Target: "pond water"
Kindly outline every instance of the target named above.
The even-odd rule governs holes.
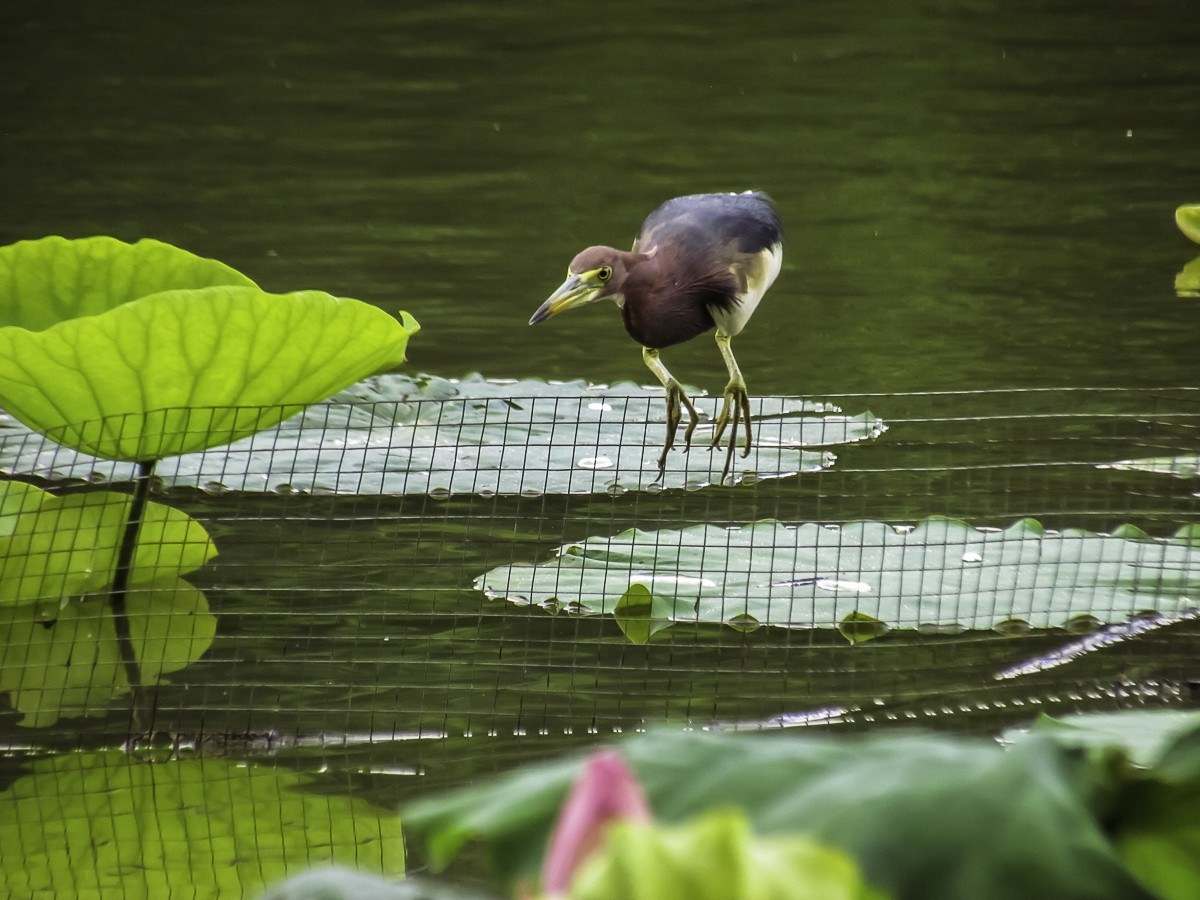
[[[12,5],[3,15],[4,117],[0,179],[5,241],[48,234],[154,236],[230,263],[275,290],[316,287],[415,313],[426,329],[411,353],[414,367],[448,377],[478,370],[492,377],[582,377],[598,382],[647,377],[612,308],[589,309],[531,330],[525,323],[578,249],[592,243],[628,244],[649,209],[678,193],[757,187],[774,195],[789,234],[784,272],[738,345],[753,388],[771,394],[1075,385],[1143,386],[1194,382],[1196,307],[1173,296],[1172,277],[1196,253],[1173,227],[1172,211],[1199,193],[1200,64],[1193,50],[1200,27],[1187,1],[1145,4],[851,3],[607,4],[602,14],[529,3],[375,4],[352,13],[314,1],[283,11],[226,2],[164,12],[137,2],[101,12],[77,2],[51,17],[33,5]],[[722,373],[710,343],[699,341],[668,354],[691,381],[716,390]]]
[[[525,323],[579,249],[594,243],[629,244],[645,214],[667,197],[701,191],[759,188],[773,195],[788,232],[783,272],[735,347],[753,395],[824,398],[907,425],[878,444],[845,451],[845,472],[730,489],[610,498],[324,498],[182,494],[171,499],[210,526],[222,557],[199,578],[221,623],[207,661],[175,676],[157,711],[164,732],[325,737],[340,749],[286,747],[288,766],[327,771],[321,788],[391,803],[504,766],[656,722],[794,724],[840,710],[853,727],[898,721],[980,732],[1048,710],[1191,703],[1199,629],[1187,621],[1127,652],[1047,671],[1013,688],[991,675],[1068,642],[1064,634],[952,635],[850,646],[835,632],[684,632],[633,647],[611,623],[483,602],[470,581],[496,564],[543,561],[557,544],[617,530],[759,519],[910,522],[939,513],[998,528],[1031,514],[1054,526],[1106,530],[1129,520],[1160,536],[1200,519],[1194,483],[1095,470],[1105,460],[1200,451],[1195,395],[1200,366],[1198,301],[1175,296],[1174,275],[1200,251],[1174,228],[1175,206],[1200,200],[1200,26],[1192,0],[1139,3],[861,2],[360,4],[72,3],[7,5],[0,13],[0,244],[50,234],[158,238],[232,264],[272,291],[315,287],[414,314],[424,327],[410,347],[410,369],[445,377],[650,380],[612,307],[584,309],[532,329]],[[122,710],[33,732],[0,713],[9,743],[111,745],[129,717]],[[719,392],[725,377],[715,346],[706,337],[663,354],[682,381]],[[1001,390],[1115,387],[1113,392]]]

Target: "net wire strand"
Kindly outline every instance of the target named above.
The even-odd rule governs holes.
[[[263,447],[217,447],[201,454],[218,475],[199,489],[156,489],[150,500],[185,512],[209,531],[219,555],[184,579],[202,593],[218,625],[212,646],[196,661],[185,654],[163,660],[162,683],[153,688],[155,727],[168,734],[301,740],[316,735],[384,740],[408,736],[571,734],[644,727],[660,720],[697,726],[772,723],[827,709],[848,710],[844,722],[883,706],[927,705],[968,728],[982,701],[1000,717],[1021,715],[1004,707],[1010,695],[1047,696],[1068,709],[1100,684],[1111,687],[1094,705],[1119,705],[1147,692],[1119,687],[1124,670],[1152,659],[1163,703],[1185,703],[1197,628],[1185,619],[1010,683],[991,676],[1069,643],[1065,632],[924,634],[902,629],[864,646],[850,646],[830,622],[818,629],[759,628],[750,632],[681,620],[642,646],[630,644],[609,616],[591,617],[486,599],[471,587],[474,579],[498,565],[545,563],[558,548],[635,529],[656,533],[660,554],[680,551],[674,536],[689,526],[741,527],[763,519],[844,527],[863,520],[907,526],[933,515],[952,515],[976,526],[1001,528],[1028,517],[1047,526],[1108,532],[1128,522],[1159,538],[1200,520],[1196,481],[1112,467],[1117,460],[1194,456],[1200,432],[1200,391],[1127,391],[1103,389],[852,395],[822,398],[852,413],[869,409],[884,418],[889,430],[873,441],[840,446],[829,470],[729,487],[560,494],[430,491],[415,495],[297,490],[284,482],[259,492],[225,491],[217,485],[251,470]],[[555,427],[549,442],[564,444],[576,460],[599,453],[600,444],[575,444],[571,421],[579,403],[531,395],[486,403],[480,428],[503,435],[505,465],[525,446],[532,410],[549,403]],[[127,697],[85,693],[74,713],[32,732],[8,716],[8,740],[61,745],[128,732]],[[365,440],[384,442],[391,465],[411,460],[416,430],[396,423],[405,419],[396,402],[380,401],[358,410],[370,425]],[[463,403],[419,399],[408,418],[451,429],[436,470],[451,479],[462,450]],[[66,498],[109,489],[128,497],[129,485],[105,479],[79,486],[37,476],[58,471],[75,455],[61,448],[15,478]],[[664,423],[649,415],[619,425],[643,440],[647,457],[656,457]],[[150,608],[144,620],[161,656],[171,653],[172,612]],[[360,460],[346,435],[321,424],[340,466]],[[279,453],[295,471],[316,479],[315,457],[287,445]],[[937,574],[930,553],[905,554],[904,568],[921,581]],[[63,621],[26,610],[7,621],[10,628]],[[563,474],[538,455],[529,459],[544,483]],[[47,521],[37,538],[63,542],[62,520]],[[10,644],[0,667],[7,672],[29,667]],[[773,558],[779,548],[752,544],[750,558]],[[165,560],[179,552],[169,541],[155,550]],[[0,431],[0,449],[11,456],[13,438]],[[803,608],[779,618],[805,620]],[[15,690],[38,691],[17,677]],[[321,409],[304,415],[323,424]],[[879,551],[864,541],[856,552]],[[700,440],[689,452],[709,452]]]
[[[641,530],[664,560],[688,552],[688,528],[706,528],[705,552],[745,539],[744,571],[720,553],[690,576],[752,578],[791,566],[790,550],[753,524],[816,529],[813,551],[854,557],[885,553],[888,534],[943,515],[963,520],[979,535],[1035,518],[1052,534],[1077,529],[1109,534],[1128,523],[1160,541],[1200,520],[1200,480],[1116,464],[1131,460],[1190,460],[1200,454],[1200,391],[1100,389],[853,395],[822,398],[852,414],[870,409],[888,425],[875,439],[832,447],[832,466],[727,486],[684,483],[662,490],[594,467],[587,491],[554,494],[530,485],[581,484],[574,469],[609,452],[590,425],[577,424],[581,402],[611,405],[615,428],[653,466],[664,436],[659,394],[639,415],[624,392],[594,391],[582,401],[537,395],[486,398],[473,413],[461,399],[359,404],[349,425],[321,406],[298,416],[319,438],[312,447],[289,427],[198,454],[190,487],[165,462],[157,467],[143,534],[155,536],[138,556],[128,599],[134,637],[155,665],[146,685],[151,734],[137,733],[114,642],[105,577],[68,598],[55,574],[74,553],[110,561],[133,490],[126,468],[99,463],[81,471],[76,453],[43,442],[0,415],[0,465],[6,484],[37,487],[50,497],[32,518],[0,505],[5,580],[17,565],[31,578],[30,603],[0,603],[0,740],[8,747],[0,777],[15,785],[45,764],[100,763],[74,781],[39,782],[42,794],[14,808],[22,835],[43,835],[36,845],[6,841],[0,849],[4,888],[19,893],[83,894],[94,886],[86,867],[58,866],[53,883],[21,879],[33,860],[76,833],[89,842],[65,847],[76,860],[114,846],[114,866],[94,874],[157,896],[194,896],[166,882],[164,860],[143,855],[146,834],[172,836],[163,853],[187,855],[186,871],[213,874],[225,897],[329,861],[329,846],[308,835],[345,832],[345,798],[369,798],[380,818],[355,819],[350,859],[384,869],[385,823],[402,802],[500,770],[656,726],[735,731],[925,727],[989,733],[1046,713],[1197,706],[1200,620],[1193,595],[1175,614],[1118,614],[1110,624],[974,631],[907,620],[875,640],[851,644],[830,619],[815,627],[732,628],[686,614],[643,644],[631,643],[612,617],[485,598],[475,580],[497,567],[546,565],[561,551]],[[227,837],[194,811],[257,794],[258,774],[296,771],[324,773],[304,788],[305,805],[286,809],[284,793],[258,796],[269,812],[237,836],[250,874],[217,859]],[[173,761],[203,761],[198,796],[157,781],[151,820],[102,804],[143,768],[167,779],[171,767],[141,766],[166,742]],[[932,594],[957,546],[947,541],[904,546],[902,573]],[[768,618],[795,626],[815,619],[813,600],[772,596]],[[493,434],[501,446],[487,464],[520,468],[520,491],[500,492],[477,447]],[[1200,570],[1161,570],[1144,585],[1151,593],[1191,592]],[[419,459],[429,460],[423,491],[388,493],[381,485]],[[51,633],[76,628],[50,677],[38,653]],[[216,547],[216,557],[181,572],[179,561],[195,548],[200,527]],[[981,603],[1022,612],[1007,589],[981,578]],[[541,452],[529,452],[533,416],[553,422]],[[960,610],[953,594],[942,594],[934,619],[950,622]],[[177,529],[155,528],[166,508],[191,519]],[[1057,562],[1044,568],[1051,580],[1069,582],[1076,570]],[[228,419],[194,410],[189,428]],[[108,433],[129,438],[136,424],[114,420]],[[301,841],[297,857],[280,858],[281,841]],[[854,605],[877,613],[879,598],[864,593]],[[371,448],[381,451],[378,472],[362,468]],[[727,596],[720,619],[745,612]],[[211,634],[195,628],[203,609],[212,617]],[[827,574],[797,565],[796,581]],[[692,464],[675,451],[668,472]],[[700,433],[689,455],[709,453]],[[187,841],[169,829],[187,821]],[[254,490],[230,488],[252,476]]]

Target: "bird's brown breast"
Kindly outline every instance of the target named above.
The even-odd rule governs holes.
[[[627,293],[621,309],[626,330],[634,340],[651,349],[661,349],[687,341],[713,328],[715,323],[708,307],[709,299],[704,293],[693,290],[677,290],[638,294]]]

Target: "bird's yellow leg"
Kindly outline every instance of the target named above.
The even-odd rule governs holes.
[[[689,423],[685,432],[685,451],[690,448],[691,439],[699,421],[697,412],[682,386],[667,369],[659,357],[658,351],[650,348],[643,348],[643,359],[646,365],[663,385],[666,391],[667,430],[663,450],[658,462],[659,479],[664,476],[666,459],[669,452],[674,445],[675,436],[682,419],[682,407],[686,408],[689,415]]]
[[[739,421],[745,433],[743,457],[748,456],[752,447],[752,431],[749,400],[745,381],[732,351],[730,336],[718,331],[715,340],[725,362],[730,378],[724,392],[722,407],[716,423],[711,448],[717,447],[726,427],[730,427],[730,439],[721,481],[724,482],[731,468],[733,454],[737,441]]]

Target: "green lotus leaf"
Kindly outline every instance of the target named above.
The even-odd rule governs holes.
[[[1033,735],[1050,735],[1063,746],[1087,748],[1097,760],[1116,751],[1139,767],[1119,795],[1120,802],[1106,813],[1106,822],[1130,870],[1159,897],[1174,900],[1196,897],[1200,878],[1200,730],[1200,712],[1159,710],[1069,716],[1062,719],[1040,718],[1029,733],[1011,732],[1005,736],[1015,742]]]
[[[1009,900],[1013,898],[1091,898],[1095,900],[1150,900],[1151,895],[1133,880],[1102,827],[1099,813],[1105,800],[1117,793],[1119,773],[1042,735],[1005,749],[990,741],[923,734],[895,734],[848,738],[808,735],[736,735],[652,732],[622,741],[620,748],[644,789],[656,822],[683,823],[714,808],[735,806],[743,810],[758,836],[801,834],[849,854],[869,884],[900,900]],[[427,843],[434,865],[444,865],[470,838],[485,842],[505,877],[521,880],[537,872],[554,821],[583,760],[553,760],[412,805],[404,811],[406,827]]]
[[[837,626],[839,632],[852,644],[863,643],[882,636],[890,630],[887,624],[865,613],[856,610],[848,614]]]
[[[0,483],[0,605],[46,602],[55,610],[63,599],[108,589],[113,582],[118,552],[132,503],[128,495],[107,491],[82,493],[59,497],[31,486],[14,482]],[[181,511],[150,501],[145,508],[130,572],[131,586],[151,584],[196,570],[217,553],[204,527]]]
[[[908,530],[879,522],[854,522],[836,528],[812,523],[792,526],[769,520],[734,528],[711,525],[654,531],[629,530],[613,537],[595,537],[560,547],[548,563],[498,566],[475,580],[475,586],[490,598],[543,606],[546,610],[613,615],[634,584],[651,587],[657,613],[672,621],[737,624],[749,618],[761,624],[792,628],[834,628],[857,622],[867,630],[962,627],[975,630],[1065,627],[1085,615],[1100,623],[1125,622],[1136,613],[1153,610],[1172,615],[1191,608],[1200,586],[1200,546],[1183,535],[1164,541],[1147,539],[1139,530],[1103,535],[1079,530],[1053,532],[1028,519],[1000,531],[980,530],[952,519],[931,518]]]
[[[103,715],[113,699],[129,691],[108,599],[104,598],[70,602],[50,615],[35,605],[0,607],[0,690],[10,693],[12,706],[24,714],[21,725],[35,727],[51,726],[61,717]],[[126,605],[135,657],[140,665],[142,684],[157,684],[165,674],[179,670],[197,661],[213,642],[217,623],[202,592],[178,578],[129,592]]]
[[[100,314],[67,320],[38,332],[18,327],[0,328],[0,406],[27,426],[68,447],[107,459],[152,460],[228,443],[272,425],[364,377],[402,363],[407,340],[420,326],[406,314],[401,321],[368,304],[311,290],[275,296],[253,287],[218,286],[200,289],[163,291],[116,307]]]
[[[630,382],[606,386],[536,380],[492,381],[476,375],[458,381],[427,375],[392,374],[361,381],[279,425],[229,446],[165,460],[154,471],[169,486],[219,486],[236,491],[291,490],[365,494],[575,494],[698,488],[718,480],[724,453],[708,451],[698,432],[691,452],[670,453],[663,479],[656,469],[665,425],[661,388],[651,390]],[[750,457],[737,463],[740,479],[790,477],[834,466],[838,447],[872,440],[885,431],[885,422],[868,412],[848,415],[830,404],[794,398],[752,397],[757,444]],[[69,453],[0,416],[0,469],[42,477],[121,481],[134,477],[133,465]],[[700,414],[715,419],[720,398],[692,394]]]
[[[1165,710],[1128,710],[1114,713],[1089,713],[1058,717],[1040,716],[1029,730],[1013,730],[1004,733],[1007,741],[1021,740],[1029,734],[1038,735],[1048,734],[1064,746],[1087,748],[1100,751],[1116,749],[1138,766],[1152,768],[1159,765],[1182,737],[1190,735],[1200,736],[1200,712]]]
[[[1200,298],[1200,258],[1196,258],[1185,264],[1175,278],[1175,289],[1178,296],[1184,298]]]
[[[1170,742],[1155,761],[1148,777],[1135,784],[1115,826],[1118,842],[1132,871],[1146,884],[1167,900],[1179,900],[1195,896],[1200,880],[1200,785],[1200,713],[1192,712],[1190,727],[1174,729]]]
[[[69,753],[31,762],[28,774],[10,781],[0,796],[0,895],[7,897],[119,897],[125,900],[157,900],[170,897],[259,897],[269,884],[312,867],[335,863],[393,877],[404,874],[404,853],[400,822],[392,812],[374,809],[364,801],[307,790],[310,779],[284,767],[256,766],[215,758],[185,759],[150,763],[112,751]]]
[[[614,618],[624,634],[635,644],[645,644],[652,635],[668,627],[671,623],[675,604],[669,600],[664,600],[653,593],[647,585],[640,583],[633,583],[619,598],[614,609]]]
[[[607,829],[601,849],[575,875],[568,895],[571,900],[728,900],[732,898],[775,898],[779,900],[866,900],[885,896],[867,887],[853,860],[844,853],[797,834],[754,835],[744,813],[734,807],[709,811],[678,825],[619,822]]]
[[[105,236],[71,240],[55,236],[0,247],[0,324],[38,331],[68,319],[99,314],[120,305],[165,290],[199,288],[221,285],[257,287],[250,279],[221,262],[197,256],[167,243],[146,239],[130,244]]]
[[[1186,204],[1178,207],[1175,213],[1176,223],[1185,236],[1195,242],[1200,243],[1200,204]]]
[[[1141,786],[1129,797],[1124,815],[1116,827],[1118,844],[1130,870],[1162,900],[1195,900],[1200,879],[1200,782],[1182,786],[1154,783]]]
[[[19,482],[0,482],[0,538],[11,535],[25,513],[35,514],[43,502],[51,494],[34,486]],[[0,554],[0,559],[6,558]]]

